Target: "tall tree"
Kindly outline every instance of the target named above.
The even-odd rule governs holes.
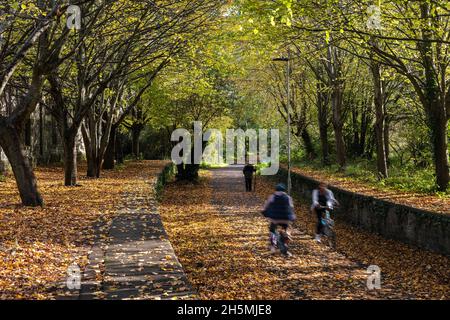
[[[68,34],[67,30],[60,31],[59,14],[65,8],[39,0],[36,5],[29,4],[20,6],[12,0],[0,9],[7,22],[0,30],[1,41],[0,48],[0,96],[7,94],[7,89],[15,86],[14,80],[25,81],[24,89],[16,90],[17,97],[9,101],[15,102],[7,106],[8,113],[0,114],[0,145],[4,151],[11,165],[23,204],[29,206],[43,205],[43,200],[38,190],[35,176],[30,163],[26,156],[22,139],[26,125],[30,116],[36,108],[41,98],[42,89],[45,81],[45,75],[53,71],[62,60],[56,58],[65,42]],[[19,68],[22,76],[17,76]],[[30,65],[27,61],[32,61]]]

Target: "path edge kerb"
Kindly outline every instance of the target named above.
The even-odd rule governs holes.
[[[161,217],[159,209],[163,194],[165,186],[176,174],[176,165],[171,161],[166,164],[161,172],[157,176],[157,178],[152,187],[156,201],[156,207],[155,209],[160,218],[164,231],[166,237],[171,248],[174,253],[176,261],[181,268],[185,279],[185,283],[188,288],[188,290],[194,294],[193,299],[197,299],[198,293],[189,280],[183,266],[179,260],[176,254],[167,232],[162,217]]]
[[[169,180],[175,176],[176,172],[176,167],[173,162],[170,162],[165,165],[163,169],[157,176],[156,182],[154,183],[153,187],[154,195],[159,204],[162,199],[163,192],[166,185]]]
[[[163,228],[163,233],[174,255],[176,262],[184,275],[184,281],[187,291],[191,292],[190,299],[195,299],[198,297],[198,293],[189,281],[186,275],[184,268],[176,255],[165,228],[159,212],[160,201],[162,198],[164,188],[168,181],[175,175],[176,167],[171,161],[162,168],[161,172],[151,177],[148,174],[144,172],[142,177],[146,186],[146,199],[153,203],[154,206],[152,211],[158,215]],[[58,300],[92,300],[93,292],[101,290],[102,284],[95,279],[95,268],[103,263],[105,253],[101,243],[97,240],[91,248],[91,251],[88,255],[88,260],[89,262],[81,276],[82,284],[80,289],[72,291],[71,295],[64,294],[55,298]],[[62,279],[61,282],[64,287],[66,279]],[[104,225],[103,224],[99,224],[97,228]],[[99,235],[104,233],[102,232],[98,232]]]

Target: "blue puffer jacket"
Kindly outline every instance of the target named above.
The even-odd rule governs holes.
[[[296,218],[291,205],[291,199],[286,193],[282,192],[277,192],[273,194],[269,200],[263,213],[264,216],[275,220],[287,220],[292,221]]]

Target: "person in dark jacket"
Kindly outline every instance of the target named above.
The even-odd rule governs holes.
[[[243,173],[245,178],[245,183],[246,191],[248,192],[252,191],[252,187],[253,175],[255,171],[256,173],[256,168],[251,164],[247,163],[244,167],[243,169]]]
[[[269,219],[270,223],[269,229],[270,233],[270,249],[273,253],[276,250],[273,244],[272,238],[275,233],[278,226],[280,226],[287,235],[289,237],[288,229],[290,224],[296,219],[292,198],[286,193],[286,186],[280,183],[276,186],[275,191],[268,199],[265,204],[263,212],[264,216]]]

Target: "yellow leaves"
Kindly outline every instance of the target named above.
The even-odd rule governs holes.
[[[274,26],[276,25],[275,18],[274,16],[270,16],[270,23],[273,27]]]
[[[353,261],[365,266],[372,265],[378,265],[382,271],[382,286],[386,291],[377,292],[380,298],[394,298],[399,299],[406,298],[443,299],[450,299],[450,273],[447,268],[450,263],[449,258],[423,250],[410,247],[403,243],[381,237],[350,226],[341,221],[337,220],[336,227],[338,251]],[[296,225],[310,235],[314,234],[316,223],[314,216],[310,214],[309,203],[295,201],[297,216]],[[367,278],[362,267],[360,273],[349,277],[348,273],[336,275],[342,285],[351,287],[363,283]],[[303,168],[297,168],[293,170],[323,181],[319,176],[328,179],[335,179],[335,177]],[[267,197],[273,184],[262,178],[259,182],[259,193]],[[342,262],[335,256],[329,258],[327,263],[340,266]],[[324,246],[318,246],[316,250],[322,250]],[[327,277],[327,272],[320,276]],[[368,296],[373,299],[378,296]],[[312,268],[308,264],[305,268]]]
[[[254,258],[249,248],[249,244],[232,235],[236,233],[236,225],[231,221],[229,216],[217,211],[217,207],[211,205],[212,190],[208,182],[210,173],[202,170],[202,178],[199,184],[170,184],[166,189],[160,211],[164,225],[177,255],[185,270],[191,283],[198,289],[202,299],[247,299],[251,298],[264,299],[274,299],[287,297],[286,293],[282,293],[278,288],[282,283],[276,284],[271,283],[272,278],[266,270],[259,267],[259,260]],[[264,220],[259,226],[266,232],[266,226]]]
[[[44,13],[43,10],[39,9],[33,1],[29,1],[25,2],[22,2],[20,5],[16,4],[12,7],[18,11],[20,7],[20,11],[28,14],[34,17],[36,17],[39,15]]]
[[[325,40],[327,44],[330,42],[330,36],[331,38],[330,33],[330,32],[331,31],[327,30],[325,32]]]
[[[138,163],[127,165],[126,169],[104,172],[101,179],[87,179],[80,175],[81,188],[63,187],[63,169],[53,167],[36,169],[36,173],[42,193],[46,203],[45,208],[24,208],[19,205],[20,201],[14,179],[7,177],[5,182],[0,182],[0,299],[45,299],[52,298],[49,292],[56,294],[61,291],[50,290],[58,283],[62,283],[66,275],[67,267],[75,262],[82,268],[87,265],[87,256],[94,238],[94,224],[101,220],[107,224],[115,215],[125,187],[137,185],[136,179],[145,169],[149,176],[159,173],[166,162],[162,161]],[[79,167],[79,172],[82,176],[86,167]],[[138,180],[142,185],[146,182]],[[105,241],[105,236],[99,238]]]
[[[331,250],[326,245],[316,244],[311,238],[316,222],[314,216],[309,213],[309,206],[296,202],[298,217],[293,233],[292,251],[294,256],[288,260],[278,256],[271,256],[267,251],[267,222],[257,212],[264,199],[272,192],[273,184],[264,179],[258,180],[258,192],[249,198],[236,185],[237,180],[230,182],[223,188],[217,190],[217,186],[228,179],[222,176],[223,181],[215,180],[212,184],[211,172],[202,172],[202,179],[198,185],[171,183],[166,189],[160,209],[166,231],[190,281],[198,291],[201,299],[344,299],[429,298],[448,299],[449,283],[448,258],[411,248],[398,242],[388,240],[347,226],[341,222],[337,222],[338,252]],[[374,292],[367,290],[365,286],[367,275],[362,261],[366,259],[366,265],[373,264],[379,265],[382,271],[382,290]],[[254,202],[255,195],[260,199]]]
[[[289,27],[293,26],[292,25],[292,21],[288,16],[286,19],[286,25]]]

